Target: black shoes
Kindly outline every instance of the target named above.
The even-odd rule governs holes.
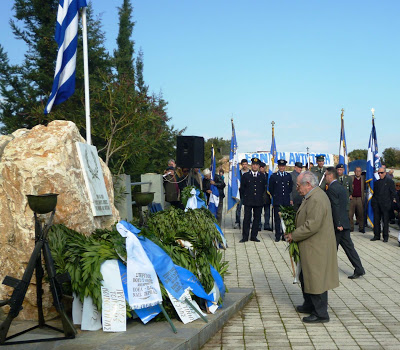
[[[349,279],[357,279],[362,276],[365,275],[365,272],[361,274],[357,273],[352,274],[354,275],[348,276]]]
[[[329,318],[330,317],[326,318],[319,317],[315,315],[309,315],[311,316],[303,317],[302,321],[305,323],[324,323],[329,322]]]
[[[268,226],[264,226],[264,230],[271,231],[272,231],[272,228]]]
[[[251,238],[250,241],[259,242],[261,241],[257,238]]]
[[[386,243],[388,242],[388,239],[384,239],[383,242]]]
[[[300,313],[306,313],[310,314],[314,311],[313,308],[306,307],[303,305],[299,305],[295,307],[295,310]]]
[[[381,239],[379,238],[374,237],[369,240],[371,241],[376,241]]]
[[[244,243],[248,241],[248,240],[241,239],[239,242],[240,243]]]
[[[262,230],[260,226],[258,229],[258,231],[261,231]]]
[[[359,232],[364,233],[365,233],[365,229],[359,229]]]
[[[275,242],[279,242],[281,240],[279,238],[275,238]]]

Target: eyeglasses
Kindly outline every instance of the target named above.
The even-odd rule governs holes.
[[[386,172],[378,172],[378,174],[384,174]]]

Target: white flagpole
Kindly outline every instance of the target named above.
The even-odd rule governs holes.
[[[82,14],[82,25],[83,47],[84,69],[84,76],[85,98],[85,104],[86,126],[86,138],[87,144],[91,145],[91,129],[90,110],[89,87],[89,81],[88,58],[87,32],[86,8],[87,7],[83,7]]]

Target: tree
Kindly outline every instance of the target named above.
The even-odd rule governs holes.
[[[136,83],[138,92],[144,95],[147,95],[148,91],[148,87],[145,83],[143,73],[144,66],[143,59],[143,52],[141,48],[138,55],[138,56],[136,60]]]
[[[119,30],[117,40],[117,48],[114,52],[115,67],[116,67],[119,76],[125,75],[133,80],[135,79],[134,64],[134,42],[131,38],[133,30],[135,23],[131,19],[133,8],[129,0],[123,0],[123,4],[119,9]]]
[[[368,152],[368,150],[366,149],[356,149],[348,153],[348,157],[353,161],[354,160],[362,159],[363,160],[367,160]]]
[[[211,150],[212,144],[214,147],[215,155],[217,167],[218,167],[218,163],[221,158],[222,160],[224,150],[228,149],[229,151],[230,147],[230,140],[224,140],[223,138],[213,137],[215,138],[210,138],[205,142],[204,153],[204,167],[207,168],[211,166]]]
[[[384,162],[387,167],[394,167],[398,164],[397,161],[398,155],[400,152],[398,149],[392,148],[386,148],[382,153],[383,158],[382,156]]]

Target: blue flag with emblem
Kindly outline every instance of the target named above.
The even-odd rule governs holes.
[[[217,214],[219,203],[220,198],[219,197],[219,191],[217,187],[215,185],[211,184],[210,189],[213,193],[209,194],[209,199],[208,208],[215,217],[217,218]],[[213,145],[212,144],[211,151],[211,169],[210,167],[211,173],[211,180],[213,180],[214,182],[216,165],[215,153]]]
[[[275,172],[277,166],[276,163],[277,152],[275,139],[274,132],[274,127],[272,127],[272,136],[270,152],[269,165],[268,174],[268,178],[270,179],[272,174]],[[270,196],[269,189],[269,181],[268,184],[268,193]],[[273,199],[271,195],[271,202],[273,205]]]
[[[368,194],[367,199],[367,222],[373,229],[374,225],[374,218],[373,209],[371,203],[372,196],[374,192],[374,185],[375,181],[379,178],[377,173],[380,167],[381,167],[380,156],[378,152],[378,147],[376,131],[374,122],[374,118],[372,118],[372,128],[369,141],[367,161],[366,176],[367,190]]]
[[[231,143],[229,163],[230,167],[229,174],[228,187],[227,210],[229,211],[233,209],[240,200],[239,187],[240,189],[240,173],[238,156],[237,149],[237,143],[234,125],[231,119],[232,125],[232,130]]]
[[[344,122],[343,114],[343,110],[342,108],[341,121],[341,129],[340,138],[339,157],[339,163],[344,165],[344,174],[348,175],[348,165],[347,146],[345,137]]]
[[[78,36],[78,28],[79,12],[80,8],[87,6],[86,0],[60,0],[58,8],[55,38],[58,45],[58,51],[53,85],[51,93],[44,111],[45,115],[51,112],[52,107],[65,101],[75,92],[75,81],[76,59]]]

